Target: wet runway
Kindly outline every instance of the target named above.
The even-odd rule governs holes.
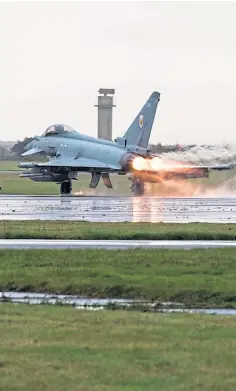
[[[236,241],[200,240],[56,240],[34,239],[0,239],[0,249],[101,249],[112,250],[143,249],[182,249],[186,250],[208,248],[217,248],[236,247]]]
[[[0,220],[72,220],[96,222],[159,222],[178,223],[199,222],[236,223],[236,198],[182,198],[132,197],[86,196],[16,196],[0,195]]]

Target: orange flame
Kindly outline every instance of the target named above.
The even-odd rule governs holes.
[[[195,173],[199,172],[199,176],[200,175],[202,171],[201,167],[197,168],[196,166],[189,164],[184,163],[186,162],[179,162],[175,161],[167,160],[157,157],[155,157],[151,159],[146,159],[140,156],[141,157],[135,157],[132,163],[133,167],[134,170],[139,171],[147,171],[155,173],[161,175],[161,172],[167,172],[169,171],[179,173]]]
[[[146,169],[147,165],[146,160],[142,157],[135,157],[132,163],[134,169],[138,171],[141,171]]]

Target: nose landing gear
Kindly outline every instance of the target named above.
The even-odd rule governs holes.
[[[64,181],[61,183],[60,190],[61,195],[70,194],[72,190],[72,184],[70,180],[66,180],[68,181]]]

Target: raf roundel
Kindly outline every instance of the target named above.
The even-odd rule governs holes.
[[[140,115],[139,118],[139,127],[142,128],[143,126],[143,115]]]

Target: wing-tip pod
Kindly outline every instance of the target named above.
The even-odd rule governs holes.
[[[232,163],[228,163],[230,164],[224,164],[213,166],[209,166],[209,169],[212,170],[229,170],[235,168],[235,165]]]

